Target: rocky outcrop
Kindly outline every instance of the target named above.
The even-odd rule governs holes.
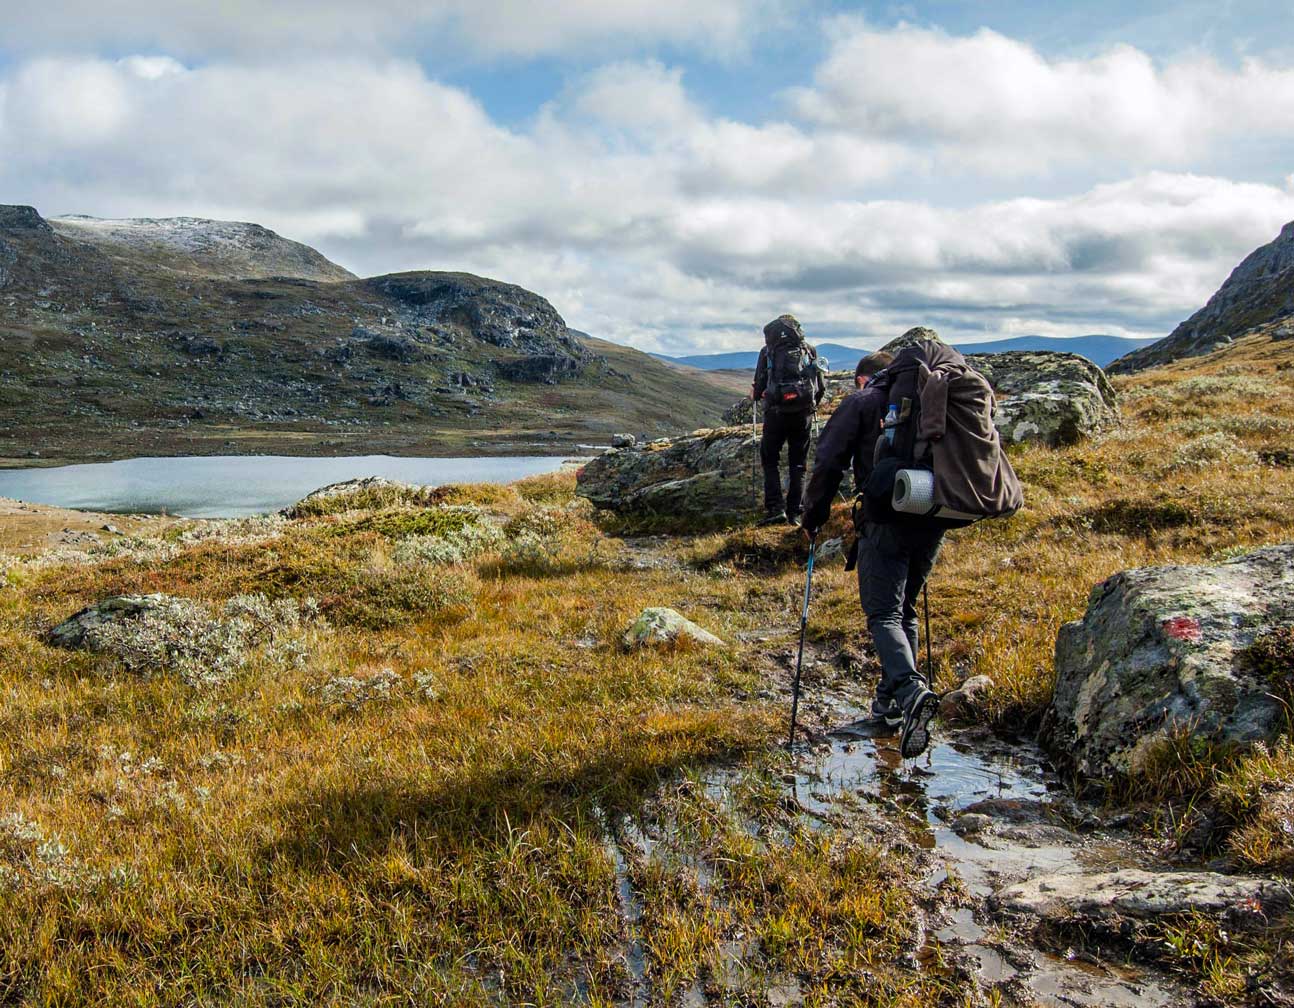
[[[1271,670],[1252,656],[1255,642],[1277,629],[1294,623],[1294,544],[1261,549],[1221,565],[1145,568],[1122,572],[1093,589],[1083,619],[1063,625],[1058,635],[1055,654],[1056,684],[1054,698],[1045,718],[1041,737],[1056,761],[1093,780],[1125,777],[1149,766],[1170,734],[1187,733],[1212,742],[1244,745],[1273,739],[1286,725],[1286,710],[1276,696]]]
[[[86,646],[86,637],[91,631],[108,624],[137,618],[147,612],[162,608],[172,601],[172,597],[162,593],[138,596],[118,596],[105,599],[81,610],[51,630],[47,636],[47,642],[52,646],[70,649],[77,649]]]
[[[762,480],[757,445],[748,427],[698,431],[683,437],[649,443],[643,447],[609,451],[589,461],[577,476],[577,491],[597,507],[632,516],[646,525],[659,524],[664,528],[677,529],[716,527],[742,521],[762,514]]]
[[[1274,241],[1255,250],[1240,263],[1204,307],[1182,323],[1166,338],[1124,356],[1110,364],[1107,369],[1110,373],[1128,373],[1211,352],[1260,327],[1294,316],[1294,222],[1287,223]]]
[[[1002,353],[966,356],[968,363],[988,379],[998,397],[998,407],[994,421],[1005,444],[1036,441],[1054,447],[1075,443],[1118,422],[1117,396],[1101,368],[1079,355],[1045,351],[1013,351]]]
[[[422,271],[380,276],[364,282],[370,287],[394,299],[408,309],[408,320],[419,324],[459,329],[474,338],[501,348],[527,354],[563,358],[578,362],[587,362],[593,356],[567,328],[563,319],[546,299],[521,287],[464,273]]]
[[[662,607],[652,607],[644,610],[622,637],[622,644],[626,649],[671,644],[684,640],[707,646],[724,646],[724,641],[686,618],[673,609]]]
[[[164,256],[165,269],[218,279],[257,279],[287,277],[324,282],[337,282],[355,279],[354,275],[308,246],[285,238],[255,223],[220,221],[193,217],[108,219],[74,215],[55,218],[49,222],[55,232],[72,240],[93,246],[106,253],[149,254]]]
[[[879,351],[896,354],[901,350],[918,344],[923,341],[944,342],[935,330],[922,326],[918,326],[910,329],[881,347]]]

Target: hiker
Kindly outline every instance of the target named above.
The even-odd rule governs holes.
[[[867,727],[872,735],[892,735],[901,728],[900,754],[909,759],[925,751],[938,698],[918,670],[918,625],[916,603],[939,553],[945,530],[982,518],[1012,514],[1024,503],[1018,481],[1005,456],[991,419],[995,403],[990,386],[957,351],[939,342],[925,340],[899,351],[890,362],[875,355],[860,362],[856,375],[865,381],[841,403],[820,436],[802,527],[812,540],[829,518],[831,505],[844,473],[852,463],[864,489],[855,505],[856,551],[860,601],[883,670]],[[899,470],[924,470],[933,486],[932,498],[920,514],[902,513],[892,507]]]
[[[856,390],[861,391],[868,385],[872,377],[886,368],[893,362],[893,355],[884,351],[877,351],[861,358],[856,366],[854,380]],[[862,494],[867,474],[856,456],[852,464],[854,495]]]
[[[781,315],[764,327],[765,346],[760,351],[752,389],[752,400],[764,399],[764,421],[760,449],[760,459],[763,472],[765,517],[758,524],[798,523],[801,514],[804,479],[811,436],[812,418],[826,389],[816,350],[805,341],[801,324],[792,315]],[[779,465],[781,451],[785,443],[788,457],[788,484],[784,498]]]

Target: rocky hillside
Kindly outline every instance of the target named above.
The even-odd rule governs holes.
[[[1128,373],[1169,363],[1179,358],[1199,356],[1220,348],[1251,332],[1269,331],[1287,336],[1294,334],[1294,223],[1289,222],[1274,241],[1255,250],[1238,265],[1227,280],[1200,310],[1183,322],[1165,339],[1121,357],[1106,368],[1111,373]]]
[[[519,287],[467,274],[419,272],[358,279],[313,250],[254,225],[190,219],[110,221],[76,217],[47,221],[31,207],[0,208],[0,459],[85,460],[151,454],[289,453],[539,453],[564,450],[583,442],[606,443],[614,432],[659,435],[703,425],[731,398],[717,385],[625,347],[579,338],[545,299]]]
[[[91,245],[111,257],[132,261],[151,256],[158,269],[222,279],[255,279],[283,276],[322,281],[354,280],[356,276],[306,245],[285,239],[260,225],[238,222],[226,222],[187,217],[164,219],[103,219],[81,215],[58,217],[49,222],[56,233],[73,241]]]

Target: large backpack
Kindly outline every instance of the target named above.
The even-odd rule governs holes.
[[[992,420],[994,397],[988,382],[953,349],[927,341],[900,351],[891,365],[870,382],[888,393],[882,435],[877,442],[873,468],[862,495],[864,517],[873,522],[931,528],[950,528],[968,525],[981,519],[1011,515],[1023,505],[1023,495]],[[922,399],[931,378],[937,378],[941,396],[938,405],[942,436],[936,440],[923,440]]]
[[[788,335],[778,339],[768,350],[768,381],[765,393],[766,408],[785,414],[794,414],[812,411],[817,406],[816,399],[818,368],[816,350],[802,339]]]

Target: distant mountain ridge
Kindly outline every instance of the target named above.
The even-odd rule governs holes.
[[[1069,338],[1034,336],[1023,336],[977,343],[957,343],[952,345],[961,352],[978,354],[1014,351],[1056,351],[1077,353],[1102,367],[1119,357],[1154,342],[1153,338],[1130,338],[1096,334]],[[754,369],[759,354],[756,350],[672,357],[660,354],[653,354],[661,359],[706,370]],[[860,358],[870,350],[827,342],[815,344],[819,354],[828,360],[833,370],[852,369]]]
[[[517,286],[464,273],[421,271],[359,279],[311,248],[254,224],[188,218],[107,220],[79,216],[46,220],[33,207],[0,205],[0,465],[30,458],[76,461],[146,455],[261,454],[547,454],[568,451],[581,443],[606,444],[616,432],[656,436],[705,426],[728,404],[733,394],[720,378],[705,381],[639,351],[575,334],[546,298]]]
[[[1170,335],[1146,347],[1125,355],[1113,363],[1110,370],[1115,373],[1127,373],[1172,362],[1178,359],[1208,354],[1261,327],[1276,325],[1294,317],[1294,221],[1285,225],[1275,240],[1251,252],[1234,270],[1203,307],[1177,326]]]

